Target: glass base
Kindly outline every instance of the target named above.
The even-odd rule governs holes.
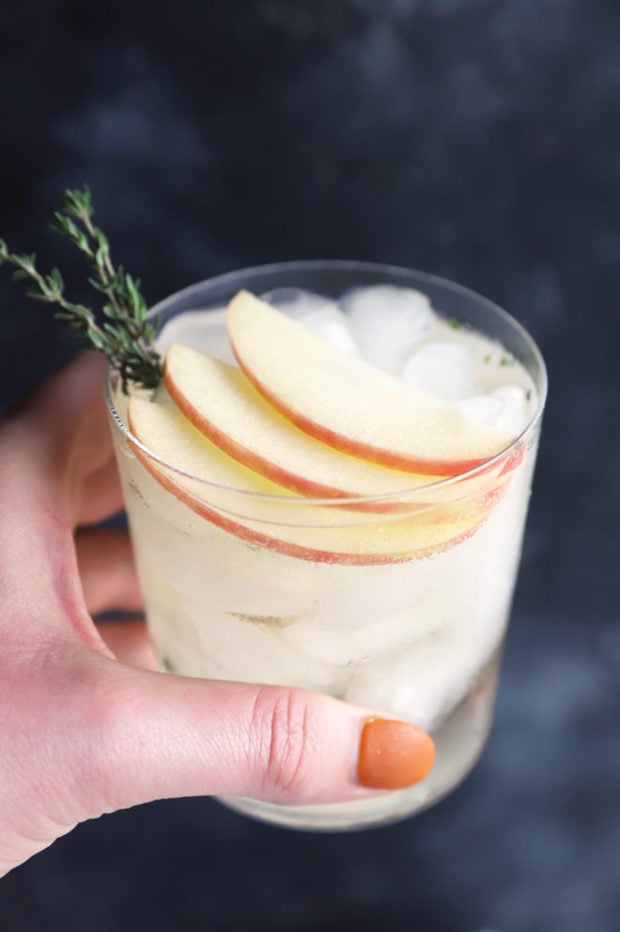
[[[435,766],[427,778],[411,788],[367,799],[343,803],[290,806],[277,805],[245,797],[218,798],[222,804],[246,816],[282,827],[311,831],[348,831],[380,826],[405,819],[429,807],[454,789],[472,769],[482,752],[491,726],[499,663],[498,655],[485,668],[465,698],[445,720],[433,735],[437,752]]]

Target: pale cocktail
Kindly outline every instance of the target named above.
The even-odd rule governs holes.
[[[155,308],[161,320],[160,348],[166,353],[166,385],[151,397],[123,398],[111,375],[109,397],[129,519],[151,636],[162,669],[185,675],[306,687],[410,720],[431,733],[438,749],[434,770],[417,786],[368,800],[327,805],[284,807],[248,799],[225,800],[237,809],[265,820],[300,828],[351,828],[397,819],[424,808],[455,786],[476,761],[490,728],[498,667],[519,557],[546,385],[541,354],[520,326],[491,303],[450,283],[404,270],[361,263],[308,262],[246,270],[187,289]],[[268,307],[248,295],[235,296],[242,288],[266,299]]]

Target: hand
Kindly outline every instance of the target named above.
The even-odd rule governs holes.
[[[0,876],[86,819],[157,798],[214,794],[252,796],[279,803],[308,803],[354,799],[418,781],[431,769],[434,751],[430,738],[412,725],[378,719],[367,722],[373,712],[300,690],[185,678],[154,672],[144,625],[136,621],[95,626],[90,614],[110,609],[137,610],[142,604],[126,535],[91,526],[123,507],[102,393],[103,361],[94,353],[83,354],[50,380],[0,425],[0,815]]]

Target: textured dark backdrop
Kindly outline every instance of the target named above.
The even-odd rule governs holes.
[[[620,6],[613,0],[185,0],[145,7],[112,0],[93,9],[81,0],[10,1],[0,10],[0,230],[19,250],[37,248],[43,260],[67,262],[66,253],[43,229],[64,187],[88,180],[118,256],[144,279],[150,300],[213,273],[263,261],[288,258],[345,257],[384,260],[447,275],[492,297],[517,315],[537,338],[549,362],[552,389],[494,731],[486,756],[465,784],[437,808],[400,826],[347,836],[296,835],[245,821],[208,800],[164,802],[88,823],[0,883],[1,932],[152,930],[401,930],[409,932],[613,932],[620,927],[619,589],[617,567],[620,462],[619,375]],[[8,404],[75,349],[41,306],[29,305],[0,274],[1,401]]]

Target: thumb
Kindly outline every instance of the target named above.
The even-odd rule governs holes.
[[[132,669],[102,658],[100,662],[114,667],[118,682],[97,716],[98,728],[89,730],[95,737],[96,772],[90,785],[95,792],[89,816],[161,798],[197,795],[243,795],[282,804],[321,803],[360,799],[379,789],[396,789],[416,783],[427,775],[434,761],[434,744],[427,734],[409,723],[373,716],[372,711],[299,689],[187,678]]]

